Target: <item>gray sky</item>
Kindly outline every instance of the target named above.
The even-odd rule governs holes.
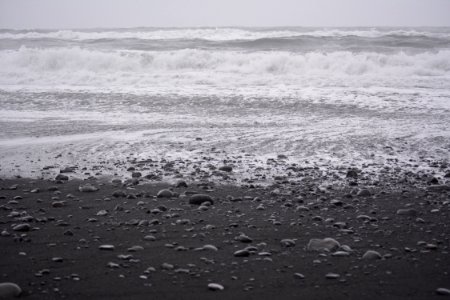
[[[196,26],[378,26],[450,26],[450,0],[286,0],[99,0],[0,0],[0,28],[81,28],[104,27],[133,27],[144,26],[167,27]]]

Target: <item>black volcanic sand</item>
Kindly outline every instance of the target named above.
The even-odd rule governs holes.
[[[23,289],[21,298],[30,299],[309,299],[433,299],[448,298],[437,293],[438,288],[450,289],[450,223],[449,187],[444,185],[423,187],[405,185],[387,189],[380,184],[363,192],[358,187],[348,186],[338,190],[281,183],[266,187],[243,187],[188,183],[188,188],[160,183],[114,184],[94,179],[86,181],[69,180],[61,182],[37,179],[0,180],[1,282],[14,282]],[[308,241],[315,239],[332,238],[341,244],[340,248],[320,252],[307,249]],[[212,206],[188,204],[190,195],[197,192],[210,195],[215,201]],[[170,198],[156,198],[157,192],[167,187],[176,193]],[[78,187],[89,182],[100,190],[92,192],[80,192]],[[361,258],[369,249],[380,253],[380,258],[366,259]],[[208,288],[209,283],[221,284],[225,289],[216,292]],[[246,248],[245,257],[236,257],[233,253]],[[100,250],[100,245],[114,245],[114,250]],[[326,278],[329,273],[338,274],[337,278]]]

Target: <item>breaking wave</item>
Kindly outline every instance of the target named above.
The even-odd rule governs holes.
[[[187,72],[193,75],[204,72],[213,75],[217,73],[228,73],[261,76],[268,74],[274,74],[311,75],[325,73],[331,76],[347,75],[352,76],[366,75],[385,76],[403,76],[407,75],[426,76],[450,76],[450,50],[443,50],[435,53],[428,52],[416,54],[409,54],[401,52],[393,54],[373,53],[353,53],[348,51],[295,53],[280,51],[259,51],[253,52],[231,51],[210,51],[195,49],[188,49],[173,51],[102,51],[77,48],[54,48],[42,49],[22,47],[18,50],[6,50],[0,51],[0,59],[2,66],[0,81],[4,82],[6,78],[28,72],[39,74],[39,78],[49,73],[62,73],[68,75],[81,72],[117,74],[128,73],[138,75],[153,74],[157,75],[166,72],[177,72],[180,76]]]

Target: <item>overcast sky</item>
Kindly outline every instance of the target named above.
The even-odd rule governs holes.
[[[450,0],[291,0],[0,0],[0,28],[81,28],[104,27],[134,27],[143,26],[166,27],[199,26],[378,26],[450,26]]]

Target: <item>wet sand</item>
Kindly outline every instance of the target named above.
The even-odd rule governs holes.
[[[186,187],[139,178],[113,183],[109,180],[91,179],[80,181],[69,176],[70,180],[6,179],[0,181],[1,282],[12,282],[20,285],[24,299],[320,299],[442,299],[436,289],[450,289],[449,225],[450,207],[450,188],[444,179],[424,184],[382,181],[366,187],[359,172],[348,172],[340,188],[322,187],[320,177],[291,183],[288,176],[269,186],[254,186],[250,184],[238,186],[215,184],[211,182],[188,182]],[[310,240],[332,238],[338,243],[329,249],[312,250]],[[213,198],[213,205],[191,205],[188,200],[196,193],[206,194]],[[173,193],[171,198],[158,198],[157,193],[163,189],[170,189]],[[89,184],[99,189],[91,192],[81,192],[80,187]],[[211,283],[217,283],[223,290],[214,291],[207,286]],[[113,245],[113,249],[101,250],[102,245]]]

